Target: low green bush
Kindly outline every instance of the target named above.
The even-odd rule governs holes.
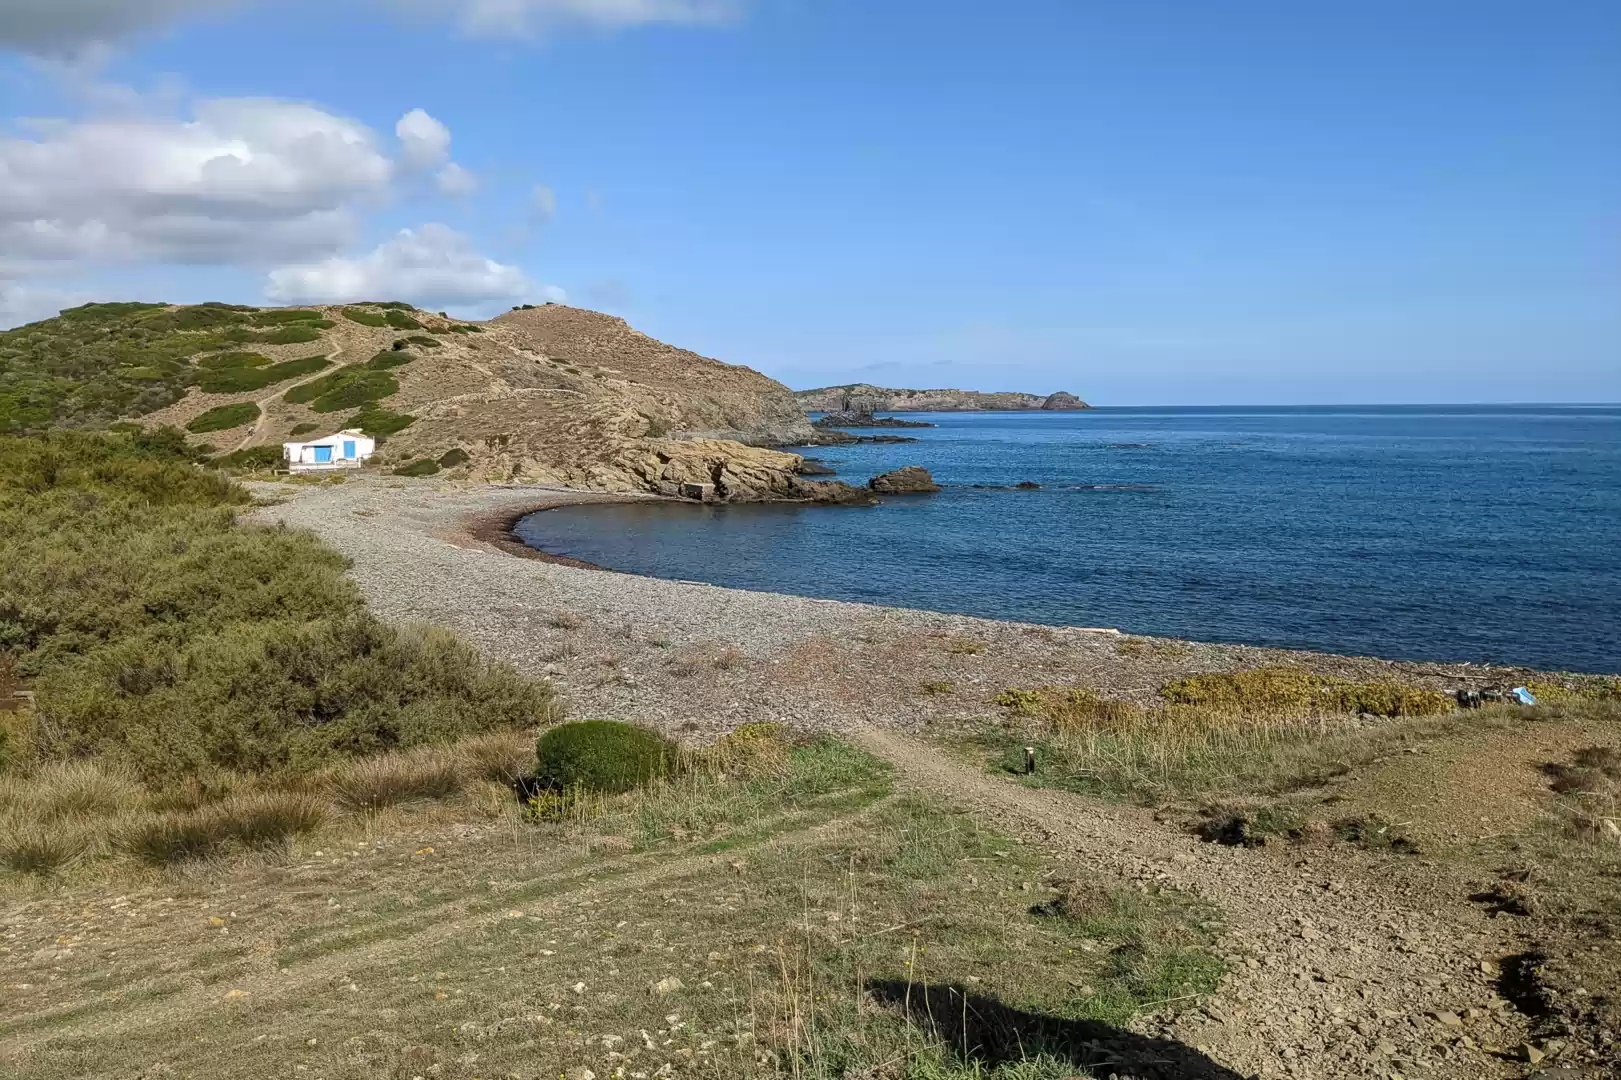
[[[440,465],[431,458],[422,458],[393,470],[394,475],[410,477],[424,477],[433,475],[440,471]]]
[[[285,326],[262,336],[261,340],[267,343],[280,345],[309,343],[320,340],[322,327],[312,323],[299,323]]]
[[[267,445],[243,448],[213,459],[210,464],[217,468],[233,470],[251,471],[260,471],[281,465],[285,460],[284,450],[279,446]]]
[[[186,429],[194,433],[201,433],[226,430],[238,427],[257,419],[260,415],[260,408],[254,402],[242,402],[234,404],[220,406],[206,411],[187,423]]]
[[[467,334],[479,334],[484,332],[481,327],[468,324],[453,324],[448,329],[450,333]]]
[[[467,463],[470,459],[470,455],[463,448],[457,447],[446,452],[437,459],[439,465],[444,468],[454,468]]]
[[[407,352],[387,350],[378,353],[365,365],[368,369],[381,371],[403,366],[412,362],[417,357]]]
[[[353,322],[370,327],[382,327],[387,325],[385,318],[382,313],[356,308],[345,308],[342,313],[345,318]]]
[[[288,323],[324,321],[323,313],[319,310],[307,309],[272,309],[258,312],[250,318],[253,324],[259,326],[280,326]]]
[[[599,720],[562,724],[543,733],[537,741],[536,777],[542,786],[561,790],[576,789],[612,793],[624,792],[670,775],[676,765],[676,748],[671,742],[652,730],[621,722]]]
[[[384,314],[388,326],[398,329],[407,330],[420,330],[424,328],[421,323],[401,310],[390,309]]]
[[[261,367],[272,363],[270,358],[257,353],[233,351],[200,358],[197,362],[198,367],[207,370],[226,370]]]
[[[378,408],[368,406],[363,408],[352,417],[346,426],[357,428],[365,434],[377,438],[394,434],[408,427],[415,422],[416,418],[409,414],[401,414]]]
[[[205,372],[199,379],[198,388],[209,393],[229,393],[253,391],[296,377],[322,370],[331,363],[323,356],[312,356],[262,367],[249,367],[227,368]]]
[[[331,412],[368,405],[399,390],[398,383],[385,373],[369,369],[363,365],[348,365],[330,374],[293,388],[283,395],[283,400],[295,404],[307,403],[315,412]]]
[[[316,431],[320,428],[320,425],[306,422],[295,425],[289,432],[290,437],[294,437]]]
[[[385,373],[355,368],[355,373],[340,384],[322,394],[310,403],[310,408],[317,413],[334,412],[358,407],[373,403],[398,391],[399,385],[395,379]]]
[[[29,762],[97,758],[121,763],[152,788],[195,780],[213,786],[236,774],[320,771],[353,757],[453,741],[468,735],[553,723],[560,717],[549,686],[487,661],[445,630],[391,628],[368,614],[340,556],[303,531],[237,527],[233,511],[251,497],[218,472],[196,467],[181,432],[112,434],[66,432],[42,438],[0,437],[0,650],[21,677],[35,680],[36,710],[23,751]]]
[[[417,345],[426,348],[437,348],[441,347],[441,343],[436,338],[426,335],[413,335],[405,339],[407,343]]]

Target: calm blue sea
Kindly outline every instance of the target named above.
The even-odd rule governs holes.
[[[530,545],[628,571],[732,586],[1064,625],[1113,626],[1130,632],[1414,659],[1515,663],[1558,669],[1621,673],[1621,406],[1107,408],[1075,413],[909,414],[940,426],[909,432],[918,443],[811,450],[853,484],[900,465],[923,464],[946,489],[941,495],[894,498],[867,509],[788,506],[604,505],[533,514],[517,530]],[[1043,485],[1035,491],[976,489],[1026,480]]]

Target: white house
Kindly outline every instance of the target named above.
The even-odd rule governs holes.
[[[376,441],[356,430],[345,430],[332,435],[309,441],[284,443],[284,456],[291,471],[296,472],[360,467],[361,463],[375,452]]]

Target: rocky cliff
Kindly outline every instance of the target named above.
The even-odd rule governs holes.
[[[927,411],[1071,410],[1091,407],[1071,393],[1061,392],[1046,396],[1013,392],[984,392],[955,389],[895,389],[866,384],[848,384],[793,392],[800,407],[808,412],[845,412],[861,409],[880,412]]]
[[[477,480],[552,483],[593,490],[652,492],[713,500],[786,499],[857,502],[870,497],[840,483],[805,481],[798,474],[803,458],[763,447],[812,443],[817,437],[789,389],[751,369],[727,364],[661,343],[611,316],[556,304],[517,311],[478,325],[398,305],[365,304],[307,310],[297,345],[272,345],[267,334],[236,346],[264,354],[244,363],[236,383],[202,374],[175,403],[141,417],[144,423],[189,426],[222,452],[277,446],[290,437],[356,427],[387,437],[380,456],[389,464],[443,460],[458,475]],[[264,379],[289,368],[282,361],[315,353],[328,358],[328,366],[265,387]],[[294,313],[243,308],[230,313],[248,326],[280,325]],[[215,372],[218,357],[203,355],[185,361],[198,373]],[[223,414],[237,425],[223,428],[209,419]]]

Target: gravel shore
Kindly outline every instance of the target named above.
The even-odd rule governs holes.
[[[1447,690],[1524,678],[1524,670],[1413,663],[1139,637],[723,588],[608,571],[539,556],[505,535],[512,520],[537,509],[644,496],[606,496],[548,487],[494,486],[349,474],[342,483],[255,483],[257,496],[277,503],[254,510],[249,519],[311,530],[352,560],[352,575],[379,616],[395,622],[426,622],[455,629],[490,656],[557,683],[575,717],[610,717],[650,723],[672,733],[701,739],[745,722],[775,720],[806,730],[849,731],[873,725],[911,729],[972,724],[1001,714],[993,699],[1006,687],[1085,684],[1113,696],[1149,701],[1166,680],[1194,673],[1287,662],[1354,679],[1394,678]]]

